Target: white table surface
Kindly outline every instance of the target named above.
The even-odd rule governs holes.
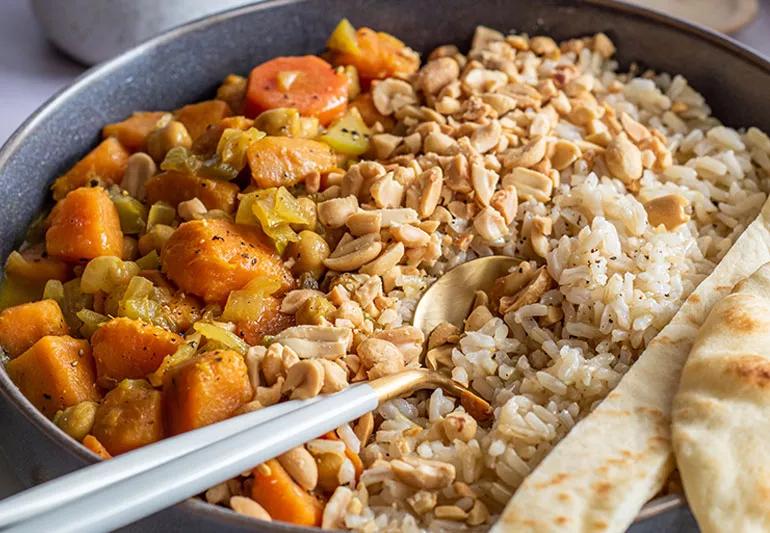
[[[53,94],[83,72],[83,67],[63,56],[47,44],[33,17],[31,10],[25,0],[0,0],[0,145],[4,142],[23,120]],[[736,34],[735,37],[765,54],[770,56],[770,0],[760,0],[760,15],[754,22]],[[21,486],[10,470],[4,458],[0,454],[0,498],[19,490]]]

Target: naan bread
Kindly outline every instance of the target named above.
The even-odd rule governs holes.
[[[716,304],[701,329],[683,370],[679,390],[674,400],[672,436],[676,458],[688,500],[703,533],[714,533],[728,531],[745,533],[770,531],[770,263],[736,286],[734,292]]]
[[[670,426],[672,401],[678,387],[682,368],[701,325],[716,302],[729,293],[734,285],[770,260],[770,200],[716,268],[689,297],[669,324],[659,333],[617,386],[593,412],[576,425],[524,481],[507,505],[492,532],[622,532],[631,524],[641,508],[662,486],[673,467]]]

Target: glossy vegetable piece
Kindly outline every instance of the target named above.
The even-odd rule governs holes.
[[[343,114],[347,104],[347,81],[344,74],[336,72],[330,64],[316,56],[296,56],[294,57],[279,57],[263,63],[252,70],[249,77],[245,105],[245,116],[254,117],[269,109],[288,107],[295,108],[304,116],[316,116],[322,125],[326,125]]]
[[[111,459],[112,457],[107,450],[103,445],[97,438],[92,435],[87,435],[82,442],[83,446],[104,460]]]
[[[228,329],[219,324],[208,322],[198,322],[193,325],[194,330],[210,341],[216,344],[216,346],[235,351],[244,356],[249,346],[237,335]]]
[[[144,231],[146,226],[147,210],[144,204],[124,191],[109,194],[117,210],[120,222],[121,230],[125,235],[135,235]]]
[[[217,124],[224,118],[229,116],[233,113],[227,103],[221,100],[208,100],[184,106],[175,112],[175,119],[183,123],[193,141],[203,134],[210,125]]]
[[[177,290],[165,277],[159,270],[144,270],[139,274],[152,282],[155,287],[154,294],[161,306],[161,312],[165,319],[164,327],[179,333],[186,331],[200,318],[202,311],[200,301],[195,297],[182,291]],[[160,266],[160,258],[155,253],[158,266]]]
[[[194,154],[207,158],[212,157],[216,151],[223,132],[227,129],[235,129],[245,131],[254,126],[254,120],[242,116],[231,116],[223,119],[217,124],[209,126],[205,132],[194,141],[191,150]]]
[[[241,406],[252,399],[253,394],[246,365],[242,356],[231,350],[217,350],[204,353],[172,368],[164,377],[163,391],[166,427],[169,434],[173,435],[208,425],[228,418]]]
[[[336,158],[329,146],[323,143],[307,139],[283,137],[272,137],[268,136],[252,144],[248,150],[248,159],[253,181],[260,188],[266,188],[284,186],[291,186],[304,180],[307,175],[313,172],[326,173],[336,168]]]
[[[155,387],[161,387],[165,376],[169,372],[174,368],[182,363],[195,357],[199,344],[200,346],[201,339],[194,335],[191,335],[186,338],[184,343],[172,354],[166,357],[156,371],[147,376],[148,381]]]
[[[144,380],[125,380],[106,395],[96,411],[92,433],[111,455],[117,455],[162,439],[164,435],[163,423],[162,394]]]
[[[98,407],[98,403],[91,401],[84,401],[56,413],[53,420],[58,427],[74,439],[81,442],[90,432],[93,426],[95,414]]]
[[[303,490],[289,475],[276,459],[272,459],[254,469],[251,497],[265,509],[273,519],[303,526],[320,526],[323,512],[323,504],[315,497]]]
[[[124,379],[138,379],[156,370],[166,356],[174,353],[183,342],[182,338],[176,334],[159,327],[128,318],[120,317],[111,320],[98,328],[91,339],[99,384],[108,389]]]
[[[54,300],[48,299],[36,302],[28,303],[8,308],[0,312],[0,347],[12,358],[20,355],[43,337],[49,335],[68,335],[69,329],[59,306]]]
[[[163,271],[182,290],[201,297],[206,302],[224,303],[231,291],[240,289],[257,277],[269,278],[279,282],[283,291],[294,285],[293,279],[265,236],[258,228],[236,224],[219,219],[214,220],[194,220],[180,225],[163,248],[161,259]]]
[[[404,78],[417,71],[419,67],[419,56],[401,41],[393,36],[383,32],[377,32],[369,28],[359,28],[355,33],[354,43],[350,32],[351,28],[346,27],[344,18],[332,34],[327,44],[333,65],[351,65],[356,68],[362,83],[366,86],[373,80],[386,78],[391,76]]]
[[[266,336],[270,336],[275,335],[287,328],[296,325],[294,315],[286,314],[280,312],[281,299],[271,296],[267,296],[260,301],[259,312],[259,316],[253,317],[242,318],[236,321],[236,333],[241,337],[250,345],[257,345],[262,343]]]
[[[90,347],[87,341],[70,337],[66,336],[44,336],[22,354],[8,363],[6,369],[10,378],[35,407],[50,418],[58,411],[87,400],[97,401],[101,398],[95,382],[94,365]]]
[[[157,201],[155,202],[148,202],[152,204],[148,212],[147,225],[147,231],[150,231],[156,224],[172,226],[176,218],[176,206],[172,206],[165,202],[161,201]]]
[[[146,139],[148,135],[156,126],[156,125],[166,113],[161,111],[156,112],[135,112],[129,117],[122,121],[106,125],[102,131],[103,138],[115,137],[120,143],[124,147],[131,152],[146,151]]]
[[[350,23],[348,19],[343,18],[334,29],[327,42],[327,48],[334,51],[352,54],[360,54],[361,52],[357,42],[355,27]]]
[[[87,309],[82,309],[76,313],[77,318],[82,322],[82,324],[79,329],[80,335],[84,338],[90,339],[97,329],[103,324],[109,321],[109,317],[100,313]]]
[[[44,292],[44,297],[56,300],[59,305],[71,331],[77,331],[82,325],[82,321],[76,316],[79,311],[93,307],[93,295],[85,293],[81,290],[81,278],[76,278],[63,284],[55,280],[53,280],[46,284]]]
[[[98,180],[105,184],[120,184],[128,162],[129,153],[115,137],[109,137],[103,141],[95,148],[71,168],[68,172],[56,179],[52,187],[54,200],[59,200],[63,198],[71,191],[88,184],[93,179]]]
[[[320,137],[319,140],[329,145],[336,151],[343,154],[351,156],[359,156],[365,153],[369,148],[369,139],[371,132],[364,121],[359,111],[355,108],[351,108],[339,120],[332,124],[325,134]]]
[[[182,172],[168,171],[155,175],[146,182],[145,187],[148,203],[163,202],[175,207],[182,202],[197,198],[210,210],[219,209],[229,213],[234,210],[236,199],[239,189],[237,185],[225,181],[205,178]]]
[[[281,284],[280,280],[268,278],[255,278],[242,289],[230,292],[221,317],[223,321],[235,322],[241,320],[255,320],[261,317],[266,311],[266,305],[264,301],[281,288]]]
[[[80,188],[71,192],[56,204],[50,215],[50,226],[46,233],[46,248],[49,255],[67,261],[82,261],[105,255],[122,256],[123,240],[118,212],[106,191],[101,188]]]
[[[8,276],[27,281],[37,283],[44,284],[51,279],[66,281],[69,277],[69,267],[65,262],[49,257],[45,257],[38,253],[29,253],[26,249],[24,253],[13,251],[8,257],[5,267],[5,272]]]
[[[260,190],[240,196],[240,202],[236,218],[236,223],[251,224],[258,224],[266,235],[271,239],[278,253],[282,254],[288,243],[297,241],[298,237],[292,228],[292,225],[309,226],[314,219],[314,210],[312,213],[284,187]]]

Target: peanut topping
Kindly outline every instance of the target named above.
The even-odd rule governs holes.
[[[686,198],[678,194],[671,194],[653,199],[645,203],[644,207],[647,212],[649,222],[651,226],[656,227],[662,224],[670,231],[687,222],[690,217],[686,212],[689,202]]]
[[[608,168],[613,177],[616,177],[628,185],[641,178],[643,170],[642,158],[641,151],[623,135],[616,137],[607,145],[604,156]]]

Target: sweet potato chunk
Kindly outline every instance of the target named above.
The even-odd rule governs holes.
[[[54,200],[60,200],[70,192],[89,183],[93,179],[97,179],[107,184],[120,184],[126,168],[129,153],[116,138],[111,137],[104,140],[94,149],[71,168],[68,172],[56,179],[52,187]]]
[[[9,377],[36,408],[48,417],[52,417],[57,411],[87,400],[97,401],[101,398],[95,382],[94,365],[90,347],[87,341],[66,336],[44,336],[21,355],[9,362],[6,367]]]
[[[336,168],[336,159],[330,147],[323,143],[307,139],[272,136],[268,136],[250,145],[247,152],[248,161],[254,183],[261,188],[266,188],[284,186],[289,187],[304,180],[307,175],[313,172],[326,173]]]
[[[155,127],[158,122],[166,113],[160,112],[136,112],[123,121],[109,124],[103,128],[102,133],[104,138],[115,137],[125,148],[131,152],[146,151],[146,137]]]
[[[224,118],[232,114],[230,108],[226,102],[219,100],[210,100],[184,106],[175,112],[175,118],[184,124],[190,136],[193,141],[206,131],[206,129],[209,125],[218,123]]]
[[[92,435],[89,434],[84,437],[82,443],[85,447],[91,451],[104,460],[111,459],[112,457],[102,443]]]
[[[221,180],[210,179],[175,171],[169,171],[155,175],[144,184],[148,203],[152,204],[159,201],[163,201],[176,207],[181,202],[197,198],[210,210],[219,209],[229,213],[233,213],[239,188],[236,184]]]
[[[290,273],[260,230],[255,227],[235,224],[224,219],[192,220],[180,225],[165,244],[161,256],[163,271],[184,291],[200,296],[206,302],[224,303],[230,291],[241,289],[255,277],[269,277],[281,281],[284,290],[294,284]]]
[[[12,358],[21,354],[43,337],[49,335],[55,336],[68,334],[69,330],[59,306],[56,301],[49,299],[20,305],[8,308],[0,312],[0,346]]]
[[[77,261],[88,260],[104,255],[121,256],[123,251],[123,236],[117,209],[103,188],[80,188],[71,192],[54,207],[50,216],[50,226],[46,233],[46,248],[49,255],[68,261]]]
[[[248,344],[253,345],[261,344],[266,335],[274,335],[287,328],[296,325],[294,315],[284,314],[279,312],[281,300],[275,297],[267,296],[264,300],[264,313],[256,320],[241,320],[236,323],[236,333],[244,339]]]
[[[166,427],[171,436],[223,420],[231,416],[240,406],[251,400],[253,394],[246,365],[242,356],[231,350],[218,350],[204,353],[170,370],[164,377],[163,391]]]
[[[323,505],[317,498],[306,492],[293,480],[277,460],[272,459],[254,469],[251,497],[267,511],[272,519],[304,526],[320,526],[323,512]]]
[[[146,324],[138,320],[121,317],[113,319],[99,327],[91,338],[97,373],[98,383],[105,388],[110,388],[123,379],[138,379],[156,370],[166,356],[175,352],[182,342],[182,338],[174,333],[153,325]]]
[[[122,382],[114,389],[107,394],[96,412],[92,430],[93,436],[101,442],[111,456],[117,455],[162,439],[164,435],[163,424],[162,393],[143,380],[127,380]]]
[[[401,41],[392,35],[363,27],[358,29],[355,34],[355,48],[349,51],[331,50],[331,60],[334,65],[353,65],[357,70],[361,81],[366,87],[372,80],[385,78],[391,76],[405,78],[419,69],[419,56]]]

